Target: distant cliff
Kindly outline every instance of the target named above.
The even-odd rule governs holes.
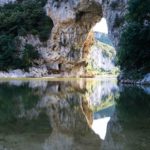
[[[109,45],[112,46],[113,46],[112,42],[108,36],[108,34],[99,32],[94,32],[94,35],[95,39],[99,41]]]
[[[89,73],[98,75],[109,74],[115,75],[119,73],[119,67],[118,69],[115,65],[116,54],[116,50],[111,46],[107,44],[103,43],[98,40],[95,39],[94,43],[92,47],[90,49],[88,60],[87,72],[89,72]]]

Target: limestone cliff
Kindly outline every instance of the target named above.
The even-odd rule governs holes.
[[[87,58],[88,64],[86,68],[87,74],[99,75],[106,74],[113,74],[113,75],[117,74],[119,69],[115,65],[116,54],[116,50],[111,46],[113,44],[109,41],[108,36],[104,37],[100,37],[104,35],[102,34],[97,32],[95,37],[94,39],[94,43],[91,47],[90,50],[88,47],[89,54]],[[110,43],[108,44],[104,44],[106,43]],[[104,42],[101,42],[102,41]]]
[[[46,64],[47,69],[49,74],[58,74],[62,76],[80,76],[85,74],[85,67],[87,66],[87,62],[90,47],[93,43],[88,43],[89,38],[89,33],[91,29],[97,22],[101,20],[102,17],[105,17],[107,21],[109,29],[109,34],[116,48],[118,47],[118,43],[122,26],[124,25],[124,15],[126,12],[126,8],[127,0],[68,0],[48,0],[44,8],[47,14],[52,20],[54,24],[51,34],[48,41],[43,43],[36,37],[29,35],[25,37],[21,37],[22,45],[26,43],[34,44],[34,45],[41,54],[41,58],[40,65]]]
[[[85,0],[64,0],[62,1],[48,0],[46,7],[47,15],[53,20],[54,24],[54,28],[53,28],[49,43],[49,56],[50,60],[61,65],[59,69],[69,73],[73,74],[78,72],[78,75],[84,74],[84,69],[87,64],[87,57],[88,52],[87,47],[85,48],[86,41],[88,34],[91,29],[95,24],[97,22],[104,16],[107,20],[109,28],[109,34],[112,39],[115,46],[117,47],[120,35],[120,31],[124,21],[123,17],[127,9],[125,8],[127,1],[121,0],[117,1]],[[52,58],[54,52],[58,56],[53,59]]]

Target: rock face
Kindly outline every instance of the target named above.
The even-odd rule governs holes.
[[[12,70],[11,70],[7,72],[0,72],[0,78],[21,78],[32,77],[37,78],[41,77],[48,76],[48,71],[45,65],[42,65],[38,67],[30,67],[28,72],[26,72],[20,69]]]
[[[126,12],[126,8],[127,0],[68,0],[47,0],[47,3],[45,7],[46,12],[49,17],[53,20],[54,26],[51,34],[48,41],[42,44],[37,37],[33,37],[31,34],[26,37],[21,37],[24,44],[27,43],[33,44],[38,50],[41,54],[41,59],[43,59],[42,64],[39,65],[45,64],[47,68],[49,74],[59,74],[62,76],[80,76],[85,74],[85,69],[87,62],[89,51],[91,44],[86,44],[89,43],[85,40],[89,40],[89,33],[91,29],[97,22],[101,20],[102,17],[105,17],[107,21],[109,29],[109,34],[116,48],[118,47],[118,43],[121,29],[124,24],[124,20],[123,18]],[[7,3],[7,1],[3,1],[2,4]],[[88,48],[89,45],[89,50]]]
[[[99,0],[66,0],[60,1],[52,0],[48,0],[47,5],[45,6],[48,16],[53,20],[54,26],[49,42],[49,47],[50,51],[49,58],[52,58],[53,53],[57,53],[57,59],[55,58],[54,60],[50,59],[51,61],[55,62],[62,64],[59,69],[64,69],[66,73],[72,74],[72,73],[76,72],[76,69],[80,70],[76,75],[84,74],[84,69],[87,64],[87,55],[88,51],[84,49],[86,41],[88,34],[93,26],[99,21],[100,21],[103,16],[107,19],[107,21],[109,28],[109,34],[112,39],[115,46],[117,47],[120,35],[120,31],[124,21],[123,17],[126,12],[126,7],[127,0],[121,0],[117,1],[115,0],[111,1],[109,0],[105,1]]]
[[[127,84],[131,85],[129,84],[134,85],[136,84],[141,86],[144,85],[150,85],[150,73],[148,73],[144,76],[142,77],[144,78],[138,79],[132,79],[126,78],[124,74],[123,73],[119,75],[118,78],[118,82],[122,84]]]
[[[116,49],[118,48],[118,46],[122,30],[123,26],[124,28],[125,22],[125,18],[124,20],[125,15],[127,12],[127,6],[128,0],[105,0],[107,1],[102,0],[103,12],[103,14],[107,21],[108,27],[108,32],[109,36],[111,39]]]
[[[101,19],[102,15],[102,9],[101,5],[97,2],[93,1],[57,1],[49,0],[47,3],[46,7],[47,15],[53,20],[54,26],[49,43],[49,47],[50,51],[49,57],[52,58],[53,53],[57,53],[57,60],[56,58],[49,60],[62,65],[60,67],[59,65],[59,70],[63,71],[66,73],[65,74],[80,75],[84,73],[84,69],[86,65],[86,58],[84,58],[84,43],[92,26]]]
[[[96,39],[94,40],[94,44],[91,46],[88,58],[88,61],[87,72],[92,72],[93,74],[97,74],[108,73],[108,72],[112,74],[115,74],[116,70],[117,72],[117,67],[115,67],[115,63],[116,51],[113,47],[107,44],[103,43],[100,41]]]

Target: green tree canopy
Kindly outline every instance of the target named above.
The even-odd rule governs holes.
[[[120,47],[118,51],[118,63],[120,66],[122,71],[123,69],[126,73],[133,72],[133,71],[140,74],[144,74],[148,72],[150,72],[150,6],[150,1],[148,0],[130,0],[128,4],[128,13],[126,19],[127,24],[123,30],[123,32],[121,36],[120,45],[119,44]]]
[[[20,36],[26,36],[27,34],[38,35],[41,41],[45,41],[49,38],[51,31],[53,27],[53,23],[52,21],[45,13],[44,7],[47,1],[48,0],[18,0],[13,3],[5,4],[4,6],[0,6],[0,70],[4,70],[20,68],[25,68],[25,69],[30,66],[32,66],[33,59],[37,59],[38,57],[38,53],[34,47],[30,45],[26,45],[24,49],[22,50],[18,50],[19,48],[18,44],[20,43],[20,42],[17,37]],[[19,51],[23,51],[23,56],[21,57]]]

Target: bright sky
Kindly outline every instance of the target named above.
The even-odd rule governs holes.
[[[107,127],[108,123],[109,122],[111,118],[109,117],[104,117],[106,118],[96,119],[98,120],[93,120],[92,128],[96,134],[98,134],[101,139],[104,140],[106,136],[107,131]]]
[[[108,30],[107,23],[105,18],[102,18],[100,22],[99,22],[93,27],[93,31],[101,32],[104,33],[108,34]]]

